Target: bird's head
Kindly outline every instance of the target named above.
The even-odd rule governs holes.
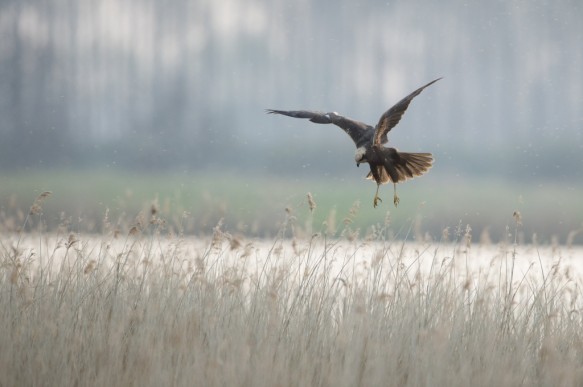
[[[364,147],[360,147],[356,149],[355,156],[355,161],[357,165],[357,168],[360,164],[361,163],[367,163],[368,161],[366,158],[366,150]]]

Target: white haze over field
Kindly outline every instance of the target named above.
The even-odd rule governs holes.
[[[559,245],[520,245],[511,243],[489,244],[470,243],[463,241],[456,243],[420,243],[403,241],[327,240],[320,234],[315,234],[311,240],[291,239],[246,239],[223,233],[222,240],[185,237],[143,237],[133,236],[105,239],[99,236],[70,234],[69,239],[50,234],[43,236],[32,234],[5,236],[2,241],[4,248],[17,247],[26,264],[34,272],[42,266],[47,276],[66,267],[87,267],[108,271],[121,262],[128,267],[128,271],[140,275],[141,267],[149,266],[154,270],[165,267],[170,261],[176,270],[186,273],[184,280],[189,281],[197,266],[202,264],[220,271],[233,268],[258,275],[265,270],[280,269],[296,273],[290,279],[298,285],[306,275],[325,278],[332,282],[341,281],[345,284],[358,283],[375,270],[392,273],[402,281],[404,275],[413,283],[416,276],[429,277],[447,271],[449,276],[461,284],[469,281],[477,286],[498,285],[501,278],[513,277],[514,285],[526,285],[526,281],[544,281],[549,274],[560,269],[562,275],[577,284],[583,284],[583,247]]]

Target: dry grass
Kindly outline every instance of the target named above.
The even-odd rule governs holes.
[[[191,386],[470,386],[579,386],[583,384],[583,338],[579,273],[567,261],[568,250],[501,245],[488,248],[470,245],[470,227],[446,234],[454,243],[412,244],[389,239],[390,217],[365,239],[348,227],[359,209],[356,205],[345,220],[345,238],[329,240],[325,234],[309,233],[301,237],[291,209],[279,237],[271,241],[247,240],[224,231],[219,224],[210,238],[193,240],[159,233],[164,224],[154,203],[147,216],[141,216],[123,232],[113,226],[103,236],[31,233],[0,236],[0,385]],[[32,217],[43,213],[39,202],[33,212]]]

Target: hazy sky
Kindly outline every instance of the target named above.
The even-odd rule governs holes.
[[[456,153],[459,160],[474,152],[492,154],[492,159],[513,157],[509,152],[523,153],[541,167],[549,163],[544,154],[566,156],[570,166],[582,149],[583,63],[583,6],[578,1],[518,1],[472,2],[453,1],[337,2],[244,0],[196,1],[174,0],[162,3],[152,0],[87,0],[54,2],[12,2],[1,4],[0,29],[5,40],[0,49],[2,69],[0,80],[7,90],[0,102],[5,161],[19,159],[9,152],[24,146],[38,149],[40,164],[71,163],[78,158],[97,160],[118,157],[119,165],[146,157],[139,154],[155,154],[153,164],[201,164],[206,152],[221,146],[229,148],[235,165],[257,153],[264,158],[257,163],[270,164],[276,155],[266,151],[283,142],[290,147],[306,148],[306,154],[326,152],[336,157],[354,149],[348,137],[330,127],[312,127],[305,122],[265,116],[264,108],[332,110],[374,125],[383,111],[415,88],[439,76],[445,78],[415,100],[398,128],[391,133],[391,141],[401,149],[440,151],[442,160]],[[171,159],[189,149],[190,156]]]

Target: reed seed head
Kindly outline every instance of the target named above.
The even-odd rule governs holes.
[[[307,194],[307,199],[310,212],[313,212],[316,207],[317,207],[313,197],[311,193],[309,191]]]
[[[516,225],[522,225],[522,217],[520,212],[516,210],[516,211],[513,212],[513,217],[515,221]]]
[[[42,204],[45,199],[49,197],[52,193],[51,191],[45,191],[38,196],[33,203],[30,209],[30,215],[37,215],[42,213]]]

